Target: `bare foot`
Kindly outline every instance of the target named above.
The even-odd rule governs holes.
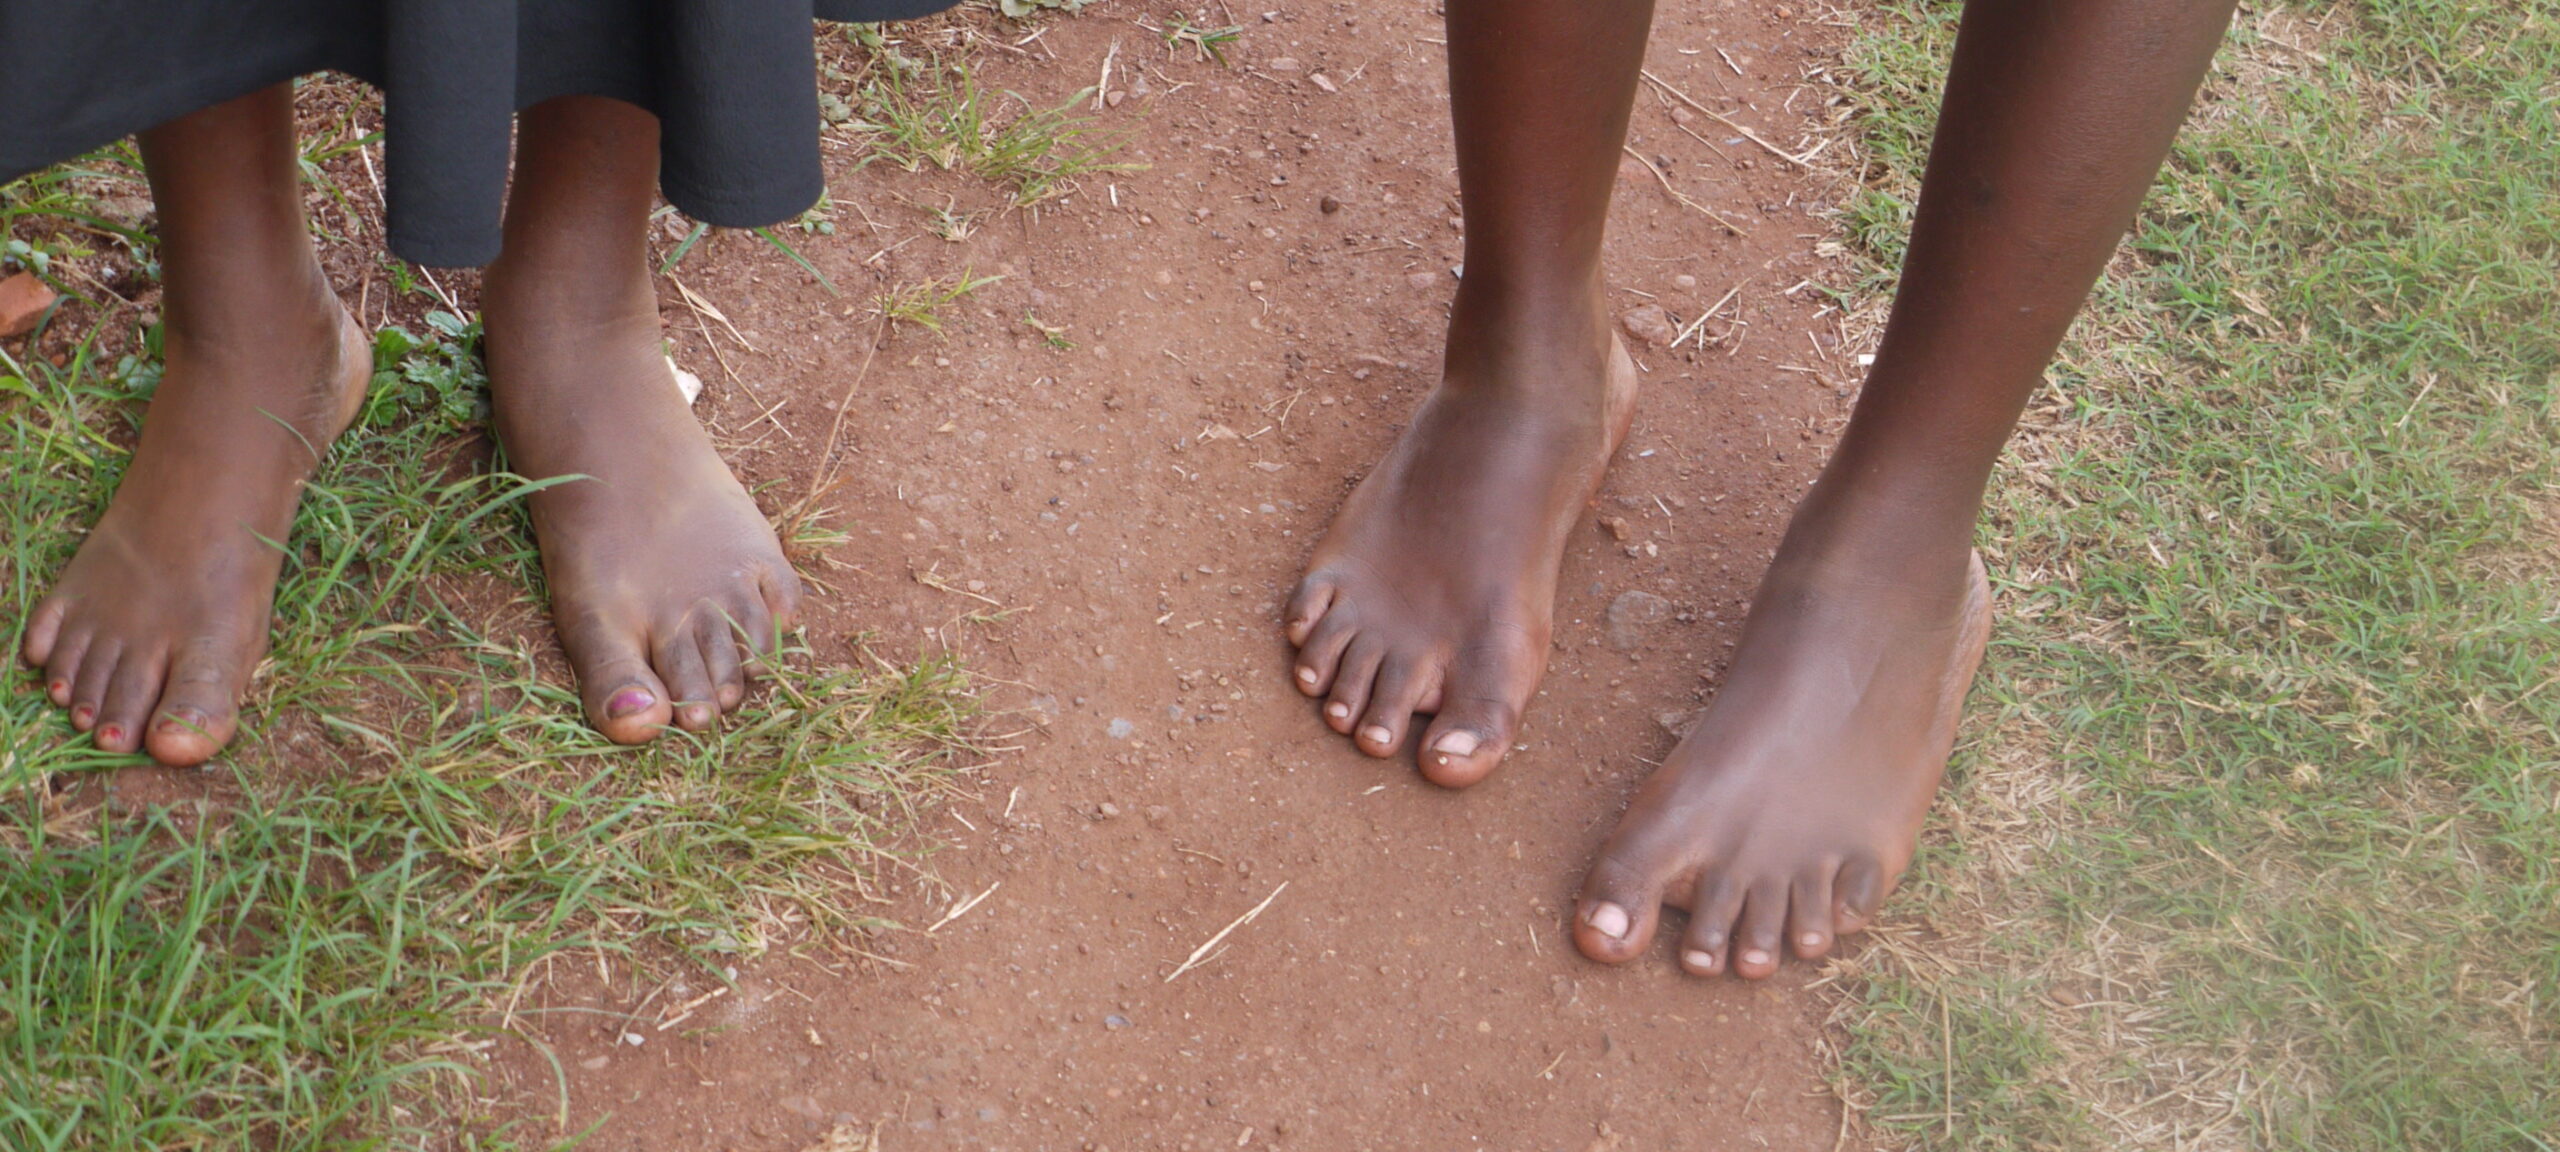
[[[793,625],[801,588],[765,516],[724,463],[675,385],[664,357],[652,289],[643,266],[632,261],[627,284],[559,283],[556,271],[510,266],[504,258],[492,268],[484,290],[494,424],[513,470],[531,479],[583,476],[532,495],[530,506],[560,639],[573,667],[590,722],[616,743],[647,742],[671,722],[688,730],[703,730],[744,700],[747,676]]]
[[[164,376],[149,406],[137,449],[109,508],[29,619],[22,650],[27,663],[42,668],[48,694],[103,751],[147,753],[167,766],[196,765],[215,755],[236,733],[238,702],[267,644],[274,591],[301,491],[322,453],[353,420],[371,373],[370,344],[313,267],[305,280],[274,285],[273,300],[231,301],[234,315],[258,317],[251,323],[184,330],[172,309]]]
[[[1502,757],[1546,668],[1558,571],[1569,532],[1598,490],[1608,461],[1629,430],[1636,391],[1633,365],[1596,308],[1552,338],[1535,338],[1532,325],[1474,321],[1463,298],[1452,323],[1449,369],[1388,454],[1355,490],[1321,543],[1285,614],[1287,636],[1299,651],[1292,678],[1301,692],[1321,699],[1325,722],[1373,757],[1396,755],[1419,712],[1437,714],[1420,741],[1419,765],[1427,779],[1456,788],[1482,780]]]
[[[1807,961],[1825,955],[1839,934],[1862,930],[1906,867],[1952,748],[1962,702],[1985,648],[1990,622],[1989,590],[1978,555],[1937,549],[1923,562],[1879,566],[1825,556],[1801,513],[1757,597],[1724,686],[1697,727],[1644,784],[1586,880],[1575,927],[1577,946],[1595,961],[1625,962],[1646,949],[1665,903],[1691,912],[1679,959],[1692,974],[1763,978],[1775,972],[1784,949]]]

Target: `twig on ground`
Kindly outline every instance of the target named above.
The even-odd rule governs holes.
[[[1180,966],[1165,978],[1164,982],[1169,983],[1197,965],[1219,944],[1237,929],[1253,921],[1288,887],[1288,881],[1283,881],[1271,894],[1258,904],[1214,935],[1192,952]]]

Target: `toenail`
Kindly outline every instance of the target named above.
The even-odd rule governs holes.
[[[1808,932],[1801,936],[1800,943],[1804,948],[1809,949],[1820,947],[1825,939],[1821,934]]]
[[[647,709],[655,703],[653,696],[646,690],[634,687],[626,689],[616,694],[608,703],[607,713],[609,719],[620,719]]]
[[[71,720],[75,726],[86,726],[94,719],[95,713],[94,709],[88,705],[78,705],[71,710]]]
[[[1326,710],[1328,716],[1338,719],[1343,719],[1349,716],[1351,710],[1347,704],[1337,702],[1328,706]]]
[[[1362,731],[1363,738],[1372,743],[1383,745],[1393,742],[1393,732],[1384,726],[1372,726]]]
[[[1740,954],[1740,961],[1745,965],[1756,966],[1772,963],[1772,958],[1768,952],[1758,949],[1748,949]]]
[[[1594,929],[1611,938],[1624,938],[1630,926],[1630,919],[1625,910],[1611,903],[1604,902],[1593,906],[1587,917],[1587,921]]]
[[[1312,684],[1318,680],[1318,672],[1312,668],[1302,667],[1297,671],[1297,678],[1301,683]]]
[[[1459,729],[1444,734],[1434,745],[1436,751],[1449,755],[1464,757],[1473,755],[1483,745],[1480,737],[1475,732]]]
[[[157,724],[158,730],[174,734],[200,732],[209,726],[209,720],[195,709],[181,708],[164,713]]]
[[[1715,966],[1715,958],[1711,953],[1700,951],[1690,951],[1685,954],[1684,959],[1687,964],[1693,968],[1703,970],[1712,970]]]
[[[123,739],[123,731],[121,726],[111,724],[99,729],[99,738],[102,743],[111,744],[121,743]]]

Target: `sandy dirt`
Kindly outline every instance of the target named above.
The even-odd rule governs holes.
[[[829,141],[835,234],[784,233],[844,294],[837,297],[750,233],[714,233],[674,273],[737,329],[706,321],[667,283],[661,308],[678,358],[708,385],[698,409],[769,510],[805,495],[839,423],[847,454],[831,501],[854,540],[828,556],[808,612],[808,642],[825,661],[954,649],[987,678],[997,726],[1023,733],[935,823],[948,840],[880,911],[912,926],[876,941],[876,961],[776,954],[717,984],[550,971],[516,1007],[564,1070],[567,1125],[603,1150],[864,1148],[905,1149],[1832,1149],[1843,1128],[1819,1055],[1827,1003],[1800,966],[1761,986],[1681,976],[1666,955],[1608,970],[1571,952],[1565,920],[1583,871],[1634,786],[1713,687],[1780,526],[1845,416],[1855,370],[1815,292],[1828,181],[1649,88],[1637,109],[1632,158],[1623,166],[1608,256],[1618,311],[1657,304],[1682,326],[1739,288],[1687,346],[1637,348],[1645,390],[1633,434],[1568,558],[1553,665],[1518,751],[1489,783],[1457,795],[1353,750],[1291,688],[1275,615],[1330,514],[1432,382],[1461,247],[1439,20],[1428,5],[1283,2],[1246,12],[1227,68],[1164,48],[1151,11],[1115,0],[978,48],[982,82],[1050,105],[1110,72],[1111,103],[1094,113],[1137,170],[1089,176],[1067,200],[987,216],[964,242],[929,234],[930,209],[995,210],[1004,196],[973,177],[855,167],[857,147]],[[1665,82],[1782,147],[1808,138],[1826,95],[1800,78],[1829,52],[1831,31],[1784,5],[1665,4],[1649,66]],[[880,290],[968,270],[1005,278],[945,311],[946,333],[884,328],[869,304]],[[563,1098],[550,1061],[513,1044],[496,1061],[491,1106],[547,1129]],[[388,296],[369,254],[329,253],[350,302]],[[1611,603],[1639,590],[1667,602],[1659,618],[1608,621]],[[1193,951],[1254,909],[1199,965],[1167,982]],[[1664,182],[1740,227],[1740,236],[1665,192]],[[1027,314],[1075,346],[1052,348]]]

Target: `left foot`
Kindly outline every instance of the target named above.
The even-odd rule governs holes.
[[[1679,962],[1694,975],[1770,976],[1786,951],[1810,961],[1826,955],[1839,934],[1861,931],[1909,862],[1951,750],[1965,693],[1983,654],[1989,630],[1989,590],[1979,559],[1961,547],[1913,550],[1884,561],[1823,545],[1845,534],[1826,530],[1822,513],[1803,510],[1759,591],[1723,687],[1698,725],[1642,787],[1586,880],[1574,927],[1577,946],[1591,959],[1619,964],[1643,953],[1666,905],[1690,911]],[[1891,533],[1861,529],[1844,536],[1871,543]]]
[[[801,589],[766,517],[727,467],[677,389],[663,354],[654,294],[643,266],[634,261],[627,283],[564,283],[550,270],[510,266],[504,259],[492,267],[484,291],[494,424],[513,470],[531,479],[584,476],[533,494],[530,507],[558,631],[592,724],[616,743],[644,743],[669,725],[702,731],[745,699],[747,675],[792,626]]]

